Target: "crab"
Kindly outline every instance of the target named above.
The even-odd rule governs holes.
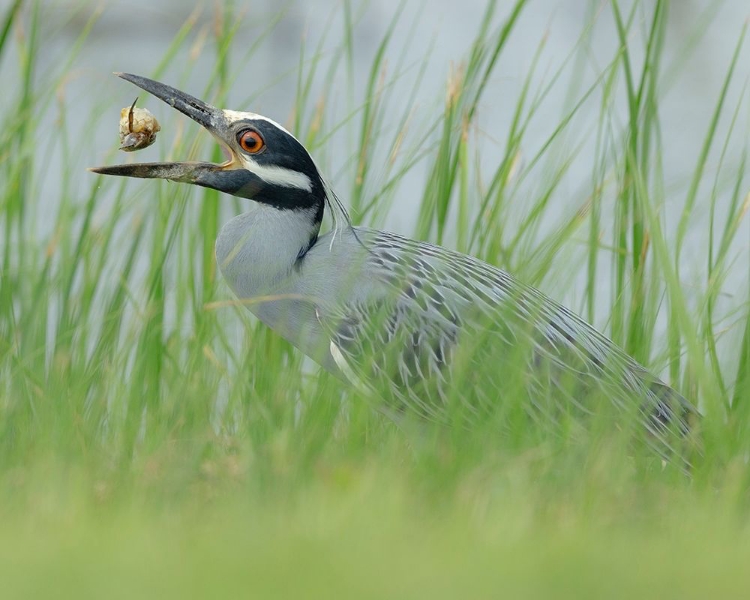
[[[149,110],[135,107],[138,98],[137,97],[130,107],[122,108],[121,113],[119,127],[120,140],[121,144],[120,149],[127,152],[137,151],[145,148],[151,145],[155,142],[157,134],[161,128],[157,120]]]

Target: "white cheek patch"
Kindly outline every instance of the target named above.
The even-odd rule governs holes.
[[[312,192],[312,179],[303,173],[282,167],[269,165],[259,165],[252,157],[238,153],[237,157],[244,168],[253,173],[266,182],[270,184]],[[230,124],[237,121],[258,120],[267,122],[292,137],[288,131],[276,122],[266,117],[254,113],[229,110],[224,109],[223,112],[226,119]]]
[[[246,156],[239,156],[240,160],[245,168],[256,175],[264,181],[270,184],[291,188],[299,189],[308,192],[312,192],[312,182],[310,178],[303,173],[277,166],[268,166],[260,165],[250,158]]]

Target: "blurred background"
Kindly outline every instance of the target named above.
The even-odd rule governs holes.
[[[396,128],[401,113],[397,102],[410,100],[411,84],[421,69],[425,70],[416,98],[411,128],[428,127],[431,121],[419,116],[440,113],[449,74],[463,61],[485,15],[485,3],[480,0],[388,1],[366,2],[256,0],[245,2],[187,3],[176,0],[111,0],[104,2],[48,0],[42,4],[38,78],[42,80],[57,69],[87,27],[91,27],[58,94],[71,109],[71,130],[86,131],[86,142],[68,164],[78,169],[110,159],[115,144],[120,107],[127,105],[139,91],[110,75],[114,70],[149,75],[160,65],[184,24],[194,24],[190,41],[167,67],[161,78],[198,96],[213,75],[216,53],[212,35],[218,13],[229,9],[241,22],[228,58],[232,76],[225,103],[229,107],[263,113],[288,126],[293,115],[299,72],[314,62],[326,62],[351,43],[353,63],[347,66],[352,80],[320,78],[312,83],[312,97],[329,101],[343,120],[363,102],[370,67],[384,37],[392,31],[382,74],[391,87],[394,119],[384,127]],[[581,76],[576,88],[583,94],[617,53],[618,41],[609,3],[563,0],[531,2],[524,8],[477,115],[481,138],[481,159],[489,164],[496,162],[511,121],[515,105],[537,51],[541,55],[531,85],[549,87],[526,134],[524,153],[530,156],[545,142],[572,101],[568,77]],[[661,135],[664,145],[663,161],[667,184],[679,188],[689,181],[749,7],[743,0],[687,0],[670,4],[664,64],[668,89],[661,100]],[[424,184],[424,172],[417,166],[403,181],[397,209],[389,214],[388,227],[411,234],[416,203]],[[561,209],[570,196],[586,196],[595,144],[585,139],[559,192]],[[352,152],[341,136],[333,136],[325,150],[334,168],[327,174],[336,184],[352,174],[340,171]],[[750,73],[750,52],[745,48],[725,104],[735,108]],[[4,92],[0,104],[10,104],[14,82],[19,76],[19,62],[12,50],[3,63]],[[167,124],[161,138],[174,136],[173,113],[151,98],[140,101]],[[59,175],[61,160],[52,152],[46,179],[51,186]],[[585,131],[597,115],[595,98],[591,110],[576,115]],[[731,141],[727,155],[738,154],[745,140],[741,134]],[[733,126],[747,132],[747,104]],[[344,39],[346,14],[354,23],[352,40]],[[154,159],[160,144],[139,154],[139,159]],[[34,116],[54,122],[56,107],[49,107],[48,113]],[[500,23],[508,14],[502,3],[494,20]],[[569,67],[575,59],[586,62],[580,73]],[[618,108],[625,123],[628,108],[623,97]],[[634,43],[633,64],[642,59]],[[583,60],[576,54],[583,47]]]
[[[35,179],[35,224],[40,241],[51,236],[60,199],[59,182],[68,176],[72,193],[82,200],[93,180],[84,168],[116,161],[188,158],[176,143],[190,123],[153,98],[141,97],[139,104],[155,113],[164,127],[158,142],[135,157],[116,152],[119,109],[130,104],[139,91],[110,74],[120,70],[155,77],[195,95],[231,108],[263,113],[300,134],[322,124],[324,135],[315,137],[310,149],[358,224],[363,221],[414,236],[422,197],[430,172],[428,163],[418,157],[439,141],[438,123],[452,80],[469,58],[471,44],[483,26],[500,27],[512,7],[502,1],[487,24],[485,1],[342,2],[316,1],[185,2],[133,0],[93,2],[50,0],[39,3],[37,41],[39,51],[33,75],[41,87],[54,80],[56,101],[34,106],[33,117],[53,139],[59,115],[66,113],[67,144],[40,144],[44,166]],[[510,231],[525,219],[526,200],[543,195],[555,177],[554,191],[522,253],[487,256],[605,327],[609,309],[585,308],[583,253],[570,244],[560,250],[559,268],[538,276],[532,267],[535,244],[586,208],[597,184],[591,173],[604,154],[597,133],[604,111],[612,139],[623,135],[629,108],[622,78],[611,83],[616,92],[603,98],[606,69],[618,55],[619,41],[610,2],[563,0],[530,2],[524,7],[488,83],[472,124],[477,188],[487,187],[489,175],[504,156],[519,97],[526,92],[533,100],[517,160],[524,173],[498,226]],[[659,169],[666,238],[673,240],[723,85],[749,12],[744,0],[687,0],[670,3],[664,45],[658,114]],[[725,219],[747,145],[749,110],[745,93],[750,70],[750,48],[741,48],[707,160],[679,254],[681,281],[687,291],[706,280],[709,206],[714,206],[717,223]],[[374,88],[388,97],[372,139],[400,139],[398,148],[375,142],[368,152],[369,174],[361,189],[357,191],[358,127]],[[725,287],[716,307],[718,323],[740,306],[748,296],[747,259],[730,261]],[[22,75],[17,45],[11,45],[3,58],[0,110],[15,107],[14,84]],[[645,56],[648,10],[629,12],[632,2],[622,2],[622,12],[634,19],[630,60],[637,77]],[[102,196],[93,219],[99,225],[112,219],[114,186]],[[413,161],[381,201],[379,196],[398,157]],[[129,181],[134,212],[149,202],[149,187]],[[611,263],[598,264],[596,288],[612,295]],[[612,236],[614,202],[604,202],[601,223],[604,242]],[[735,237],[730,255],[747,257],[750,234]],[[447,228],[439,241],[476,254]],[[220,37],[228,14],[233,42],[223,49]],[[222,203],[220,224],[237,212],[237,204]],[[210,142],[197,151],[202,158],[211,157]],[[370,87],[374,61],[378,61],[375,88]],[[741,331],[729,332],[734,349]],[[28,34],[19,26],[12,33],[18,38]],[[567,123],[563,134],[555,134],[560,123]],[[189,206],[188,213],[198,214],[199,206]],[[368,198],[377,206],[366,212]],[[217,75],[217,59],[225,71]],[[306,103],[298,102],[303,87]]]
[[[39,48],[31,75],[39,89],[55,85],[49,101],[35,104],[33,118],[54,139],[64,114],[66,139],[35,147],[34,207],[35,236],[44,241],[53,235],[61,198],[84,201],[93,180],[85,167],[126,160],[217,158],[214,141],[160,102],[143,96],[138,103],[154,112],[163,125],[158,143],[134,156],[117,152],[119,111],[141,92],[111,74],[116,70],[156,77],[210,102],[267,115],[298,133],[357,222],[434,240],[435,228],[419,218],[430,176],[429,156],[439,142],[446,99],[468,60],[481,27],[499,28],[513,7],[501,2],[489,19],[485,2],[419,1],[340,2],[302,1],[205,2],[194,5],[178,1],[114,0],[106,2],[39,2],[11,33],[19,40],[34,34]],[[480,256],[507,268],[607,330],[609,310],[594,311],[592,305],[611,306],[623,289],[612,286],[612,260],[604,251],[596,258],[598,277],[581,269],[590,237],[583,227],[558,251],[555,269],[534,265],[547,237],[589,211],[592,195],[602,193],[599,235],[603,249],[613,242],[618,186],[606,173],[607,150],[602,145],[602,130],[615,145],[624,137],[630,115],[623,78],[607,78],[620,49],[615,19],[609,2],[564,0],[530,2],[524,7],[489,79],[471,123],[473,186],[480,194],[509,150],[508,138],[525,94],[528,107],[515,171],[519,173],[497,226],[498,248],[488,253],[456,236],[452,225],[439,232],[437,241]],[[743,171],[749,126],[746,87],[750,71],[747,49],[741,51],[728,89],[722,90],[749,11],[743,0],[670,2],[661,63],[658,115],[658,209],[662,211],[666,240],[673,241],[698,169],[701,186],[685,216],[678,258],[686,298],[707,280],[706,258],[710,242],[709,209],[719,224],[736,208],[737,175]],[[721,325],[747,298],[749,235],[734,236],[721,292],[713,308]],[[648,4],[620,3],[629,20],[629,58],[637,78],[647,49]],[[21,80],[24,58],[13,43],[2,58],[3,93],[0,110],[17,110],[14,82]],[[97,227],[124,216],[114,213],[116,186],[107,181],[92,218]],[[153,210],[150,186],[128,181],[131,217]],[[367,144],[368,177],[360,177],[363,114],[373,107],[379,112]],[[719,99],[724,103],[707,157],[701,154]],[[531,227],[508,243],[542,196],[545,203]],[[242,209],[237,203],[221,202],[219,225]],[[742,329],[728,327],[724,342],[735,349]],[[188,216],[202,214],[197,201],[186,208]],[[179,142],[192,142],[189,157]],[[597,290],[588,295],[587,276]],[[61,180],[66,179],[66,194],[59,194]],[[447,222],[456,223],[455,204]],[[656,331],[666,329],[661,314]]]

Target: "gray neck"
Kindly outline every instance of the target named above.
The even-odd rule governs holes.
[[[253,209],[230,220],[221,230],[216,243],[216,253],[218,265],[225,279],[240,298],[248,298],[270,293],[282,281],[287,278],[317,237],[320,227],[318,208],[296,209],[280,209],[266,204],[254,202]]]

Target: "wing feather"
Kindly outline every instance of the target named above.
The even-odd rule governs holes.
[[[556,393],[586,415],[597,409],[584,399],[590,394],[609,397],[617,410],[638,410],[646,429],[660,437],[676,423],[681,432],[687,432],[689,415],[695,411],[683,397],[654,376],[603,335],[567,309],[503,271],[468,256],[392,234],[365,230],[370,236],[364,274],[378,280],[378,293],[318,309],[317,316],[337,353],[352,374],[381,395],[386,395],[396,410],[412,409],[426,418],[446,420],[451,398],[459,397],[472,417],[481,417],[499,403],[510,388],[503,367],[518,365],[519,356],[527,365],[524,373],[514,374],[516,382],[523,384],[532,408],[550,410],[540,397]],[[468,377],[477,384],[472,389],[456,390],[453,385],[465,384]]]

